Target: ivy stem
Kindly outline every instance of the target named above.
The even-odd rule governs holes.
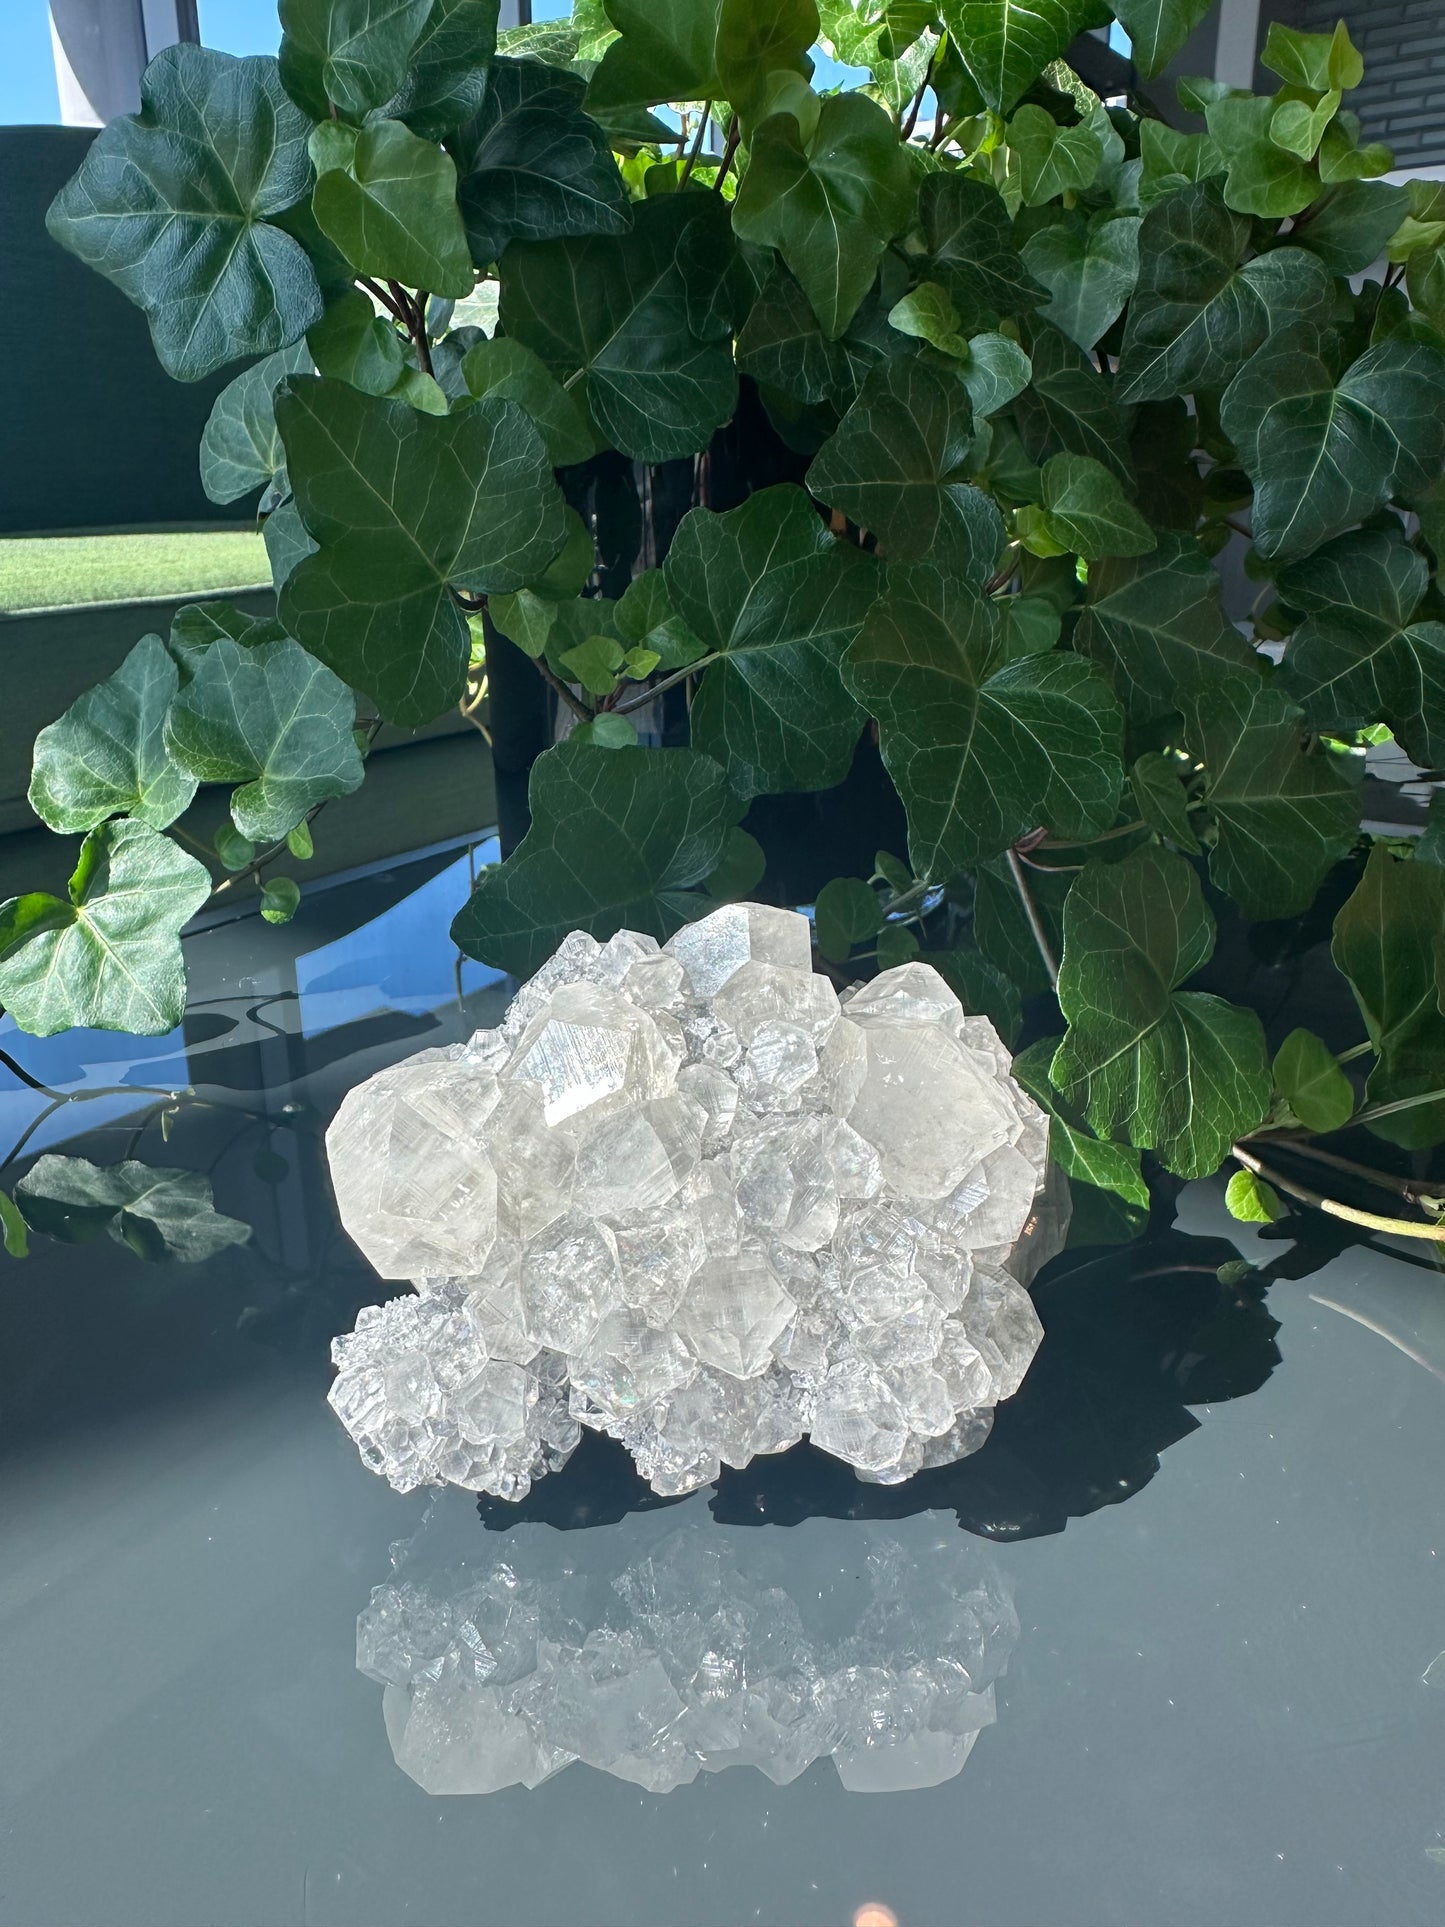
[[[938,49],[936,48],[930,57],[921,82],[901,129],[901,137],[905,142],[913,135],[919,116],[924,97],[930,87]]]
[[[1356,1124],[1369,1122],[1428,1104],[1445,1101],[1445,1090],[1438,1089],[1383,1103],[1368,1105],[1358,1112],[1351,1121]]]
[[[1356,1177],[1380,1189],[1393,1192],[1409,1201],[1445,1196],[1445,1181],[1406,1178],[1370,1167],[1327,1150],[1308,1140],[1283,1132],[1276,1135],[1262,1131],[1243,1141],[1267,1149],[1275,1146]]]
[[[1445,1224],[1429,1225],[1358,1210],[1305,1186],[1285,1178],[1266,1165],[1240,1142],[1231,1146],[1231,1154],[1240,1165],[1284,1193],[1331,1216],[1373,1230],[1445,1245]]]
[[[611,713],[623,715],[645,706],[657,697],[715,661],[720,652],[711,652],[647,688],[627,702],[616,704]]]
[[[1032,935],[1053,987],[1057,992],[1059,967],[1041,918],[1034,902],[1022,864],[1016,851],[1011,847],[1007,852],[1009,867]]]
[[[423,294],[411,295],[398,282],[392,281],[387,283],[398,306],[394,311],[406,326],[416,352],[420,371],[428,376],[434,376],[425,322],[425,305],[427,297]]]
[[[713,105],[712,100],[708,99],[703,104],[695,137],[687,154],[679,180],[679,188],[686,186],[698,161],[706,135]]]
[[[740,139],[740,123],[737,115],[733,114],[730,118],[725,144],[717,175],[713,185],[713,191],[721,196],[724,181],[731,167]]]
[[[577,696],[573,690],[553,671],[541,656],[532,659],[540,674],[580,720],[589,722],[594,719],[595,712]]]
[[[1336,1055],[1336,1063],[1342,1065],[1374,1052],[1375,1047],[1371,1041],[1367,1040]]]
[[[1116,827],[1090,839],[1061,840],[1046,836],[1033,847],[1046,850],[1090,848],[1097,844],[1116,839],[1149,828],[1141,818],[1127,824]]]
[[[393,316],[396,320],[409,327],[409,318],[389,292],[373,279],[366,276],[360,276],[357,283],[383,305]]]

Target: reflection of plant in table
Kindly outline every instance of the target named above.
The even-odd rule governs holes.
[[[459,914],[456,939],[472,956],[524,972],[570,928],[668,930],[722,896],[784,887],[772,797],[873,795],[881,854],[818,892],[818,948],[837,970],[929,957],[1012,1037],[1030,1020],[1018,1073],[1058,1117],[1057,1156],[1121,1234],[1148,1204],[1142,1152],[1183,1178],[1238,1161],[1230,1200],[1244,1216],[1275,1216],[1281,1193],[1381,1226],[1295,1178],[1297,1153],[1346,1182],[1383,1179],[1313,1142],[1352,1121],[1411,1151],[1445,1137],[1445,867],[1440,829],[1362,853],[1362,752],[1389,736],[1422,768],[1445,764],[1445,624],[1434,570],[1445,547],[1445,188],[1380,180],[1392,162],[1342,103],[1363,72],[1350,39],[1271,27],[1263,61],[1283,84],[1266,98],[1200,79],[1177,83],[1189,130],[1165,122],[1149,91],[1206,11],[1206,0],[1115,0],[1138,69],[1125,103],[1104,104],[1064,58],[1107,8],[1062,0],[582,0],[572,20],[496,34],[496,0],[286,0],[280,63],[173,47],[148,70],[142,112],[107,129],[52,209],[51,232],[145,308],[161,362],[181,380],[247,361],[217,402],[201,451],[204,483],[218,502],[259,497],[279,598],[274,621],[193,607],[40,736],[31,799],[52,829],[86,836],[68,898],[23,896],[0,911],[0,996],[23,1028],[169,1028],[184,997],[179,930],[211,892],[263,881],[263,914],[284,921],[299,893],[275,863],[309,854],[316,812],[358,785],[377,728],[423,724],[456,706],[485,729],[481,629],[529,655],[573,730],[535,763],[529,832]],[[1259,1016],[1200,985],[1226,898],[1247,920],[1297,919],[1337,899],[1333,953],[1368,1035],[1343,1053],[1296,1029],[1270,1061]],[[194,855],[178,822],[199,782],[233,785],[227,829]],[[1212,558],[1234,541],[1260,591],[1248,625],[1227,618]],[[810,86],[815,41],[871,79],[847,95]],[[1445,1239],[1433,1185],[1394,1179],[1426,1238]],[[1341,1064],[1372,1059],[1362,1100]]]

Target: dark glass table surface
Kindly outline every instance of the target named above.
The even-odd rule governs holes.
[[[58,1106],[0,1070],[5,1144],[34,1127],[6,1186],[36,1149],[210,1171],[219,1207],[253,1226],[252,1240],[200,1265],[147,1264],[107,1237],[73,1246],[34,1237],[29,1259],[0,1263],[0,1919],[17,1927],[741,1927],[956,1927],[1211,1927],[1436,1923],[1445,1918],[1445,1661],[1425,1678],[1445,1645],[1445,1279],[1419,1256],[1318,1237],[1310,1246],[1231,1223],[1216,1183],[1186,1189],[1174,1228],[1138,1248],[1055,1265],[1036,1289],[1047,1336],[1030,1377],[977,1457],[896,1488],[868,1487],[805,1446],[660,1508],[606,1441],[590,1440],[519,1509],[454,1493],[398,1495],[366,1471],[327,1405],[330,1336],[388,1294],[335,1224],[319,1135],[344,1090],[382,1064],[497,1019],[509,986],[452,952],[445,928],[467,885],[468,858],[453,849],[312,893],[287,931],[240,918],[189,939],[193,1002],[182,1033],[148,1042],[86,1033],[38,1043],[5,1026],[0,1045],[51,1088],[120,1091]],[[731,1766],[664,1794],[577,1762],[532,1791],[430,1795],[396,1763],[378,1683],[357,1670],[356,1619],[396,1573],[462,1560],[477,1575],[505,1561],[525,1586],[563,1568],[601,1583],[674,1533],[794,1588],[811,1612],[845,1599],[884,1542],[924,1619],[965,1571],[986,1571],[1020,1622],[995,1708],[960,1772],[917,1791],[851,1792],[827,1757],[779,1787],[753,1766]],[[868,1658],[884,1672],[910,1664],[881,1637]],[[150,1094],[190,1084],[167,1124]]]

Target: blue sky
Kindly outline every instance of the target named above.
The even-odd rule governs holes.
[[[54,123],[59,115],[46,0],[0,0],[0,124]],[[275,0],[198,0],[201,37],[206,44],[237,54],[274,53],[280,39]],[[571,14],[571,0],[534,0],[533,18],[540,20]],[[842,78],[842,70],[831,71],[831,63],[822,63],[830,70],[819,74],[824,82]]]

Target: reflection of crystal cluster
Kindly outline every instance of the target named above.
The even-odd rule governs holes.
[[[894,1791],[940,1784],[960,1771],[979,1732],[995,1718],[993,1682],[1006,1666],[1019,1629],[1011,1600],[987,1554],[955,1532],[914,1552],[900,1529],[851,1524],[842,1598],[835,1596],[839,1566],[834,1528],[795,1528],[780,1545],[756,1530],[719,1530],[708,1520],[670,1529],[659,1544],[609,1577],[569,1567],[538,1575],[524,1548],[496,1568],[380,1585],[357,1623],[357,1667],[386,1686],[385,1721],[398,1764],[429,1793],[488,1793],[516,1783],[533,1788],[575,1759],[659,1793],[730,1765],[753,1765],[781,1786],[827,1755],[850,1791]]]
[[[336,1344],[332,1402],[371,1466],[403,1490],[441,1480],[515,1499],[574,1447],[581,1423],[622,1439],[657,1492],[681,1493],[806,1435],[872,1480],[894,1481],[969,1453],[986,1438],[994,1404],[1017,1389],[1041,1336],[1030,1299],[1004,1265],[1050,1213],[1034,1211],[1046,1167],[1047,1121],[1009,1077],[1009,1059],[987,1019],[969,1016],[933,968],[911,962],[841,996],[812,967],[808,920],[777,908],[734,904],[682,930],[665,946],[626,930],[604,945],[575,932],[516,997],[501,1028],[384,1070],[346,1097],[327,1139],[341,1219],[382,1276],[411,1279],[418,1293],[366,1311]]]

